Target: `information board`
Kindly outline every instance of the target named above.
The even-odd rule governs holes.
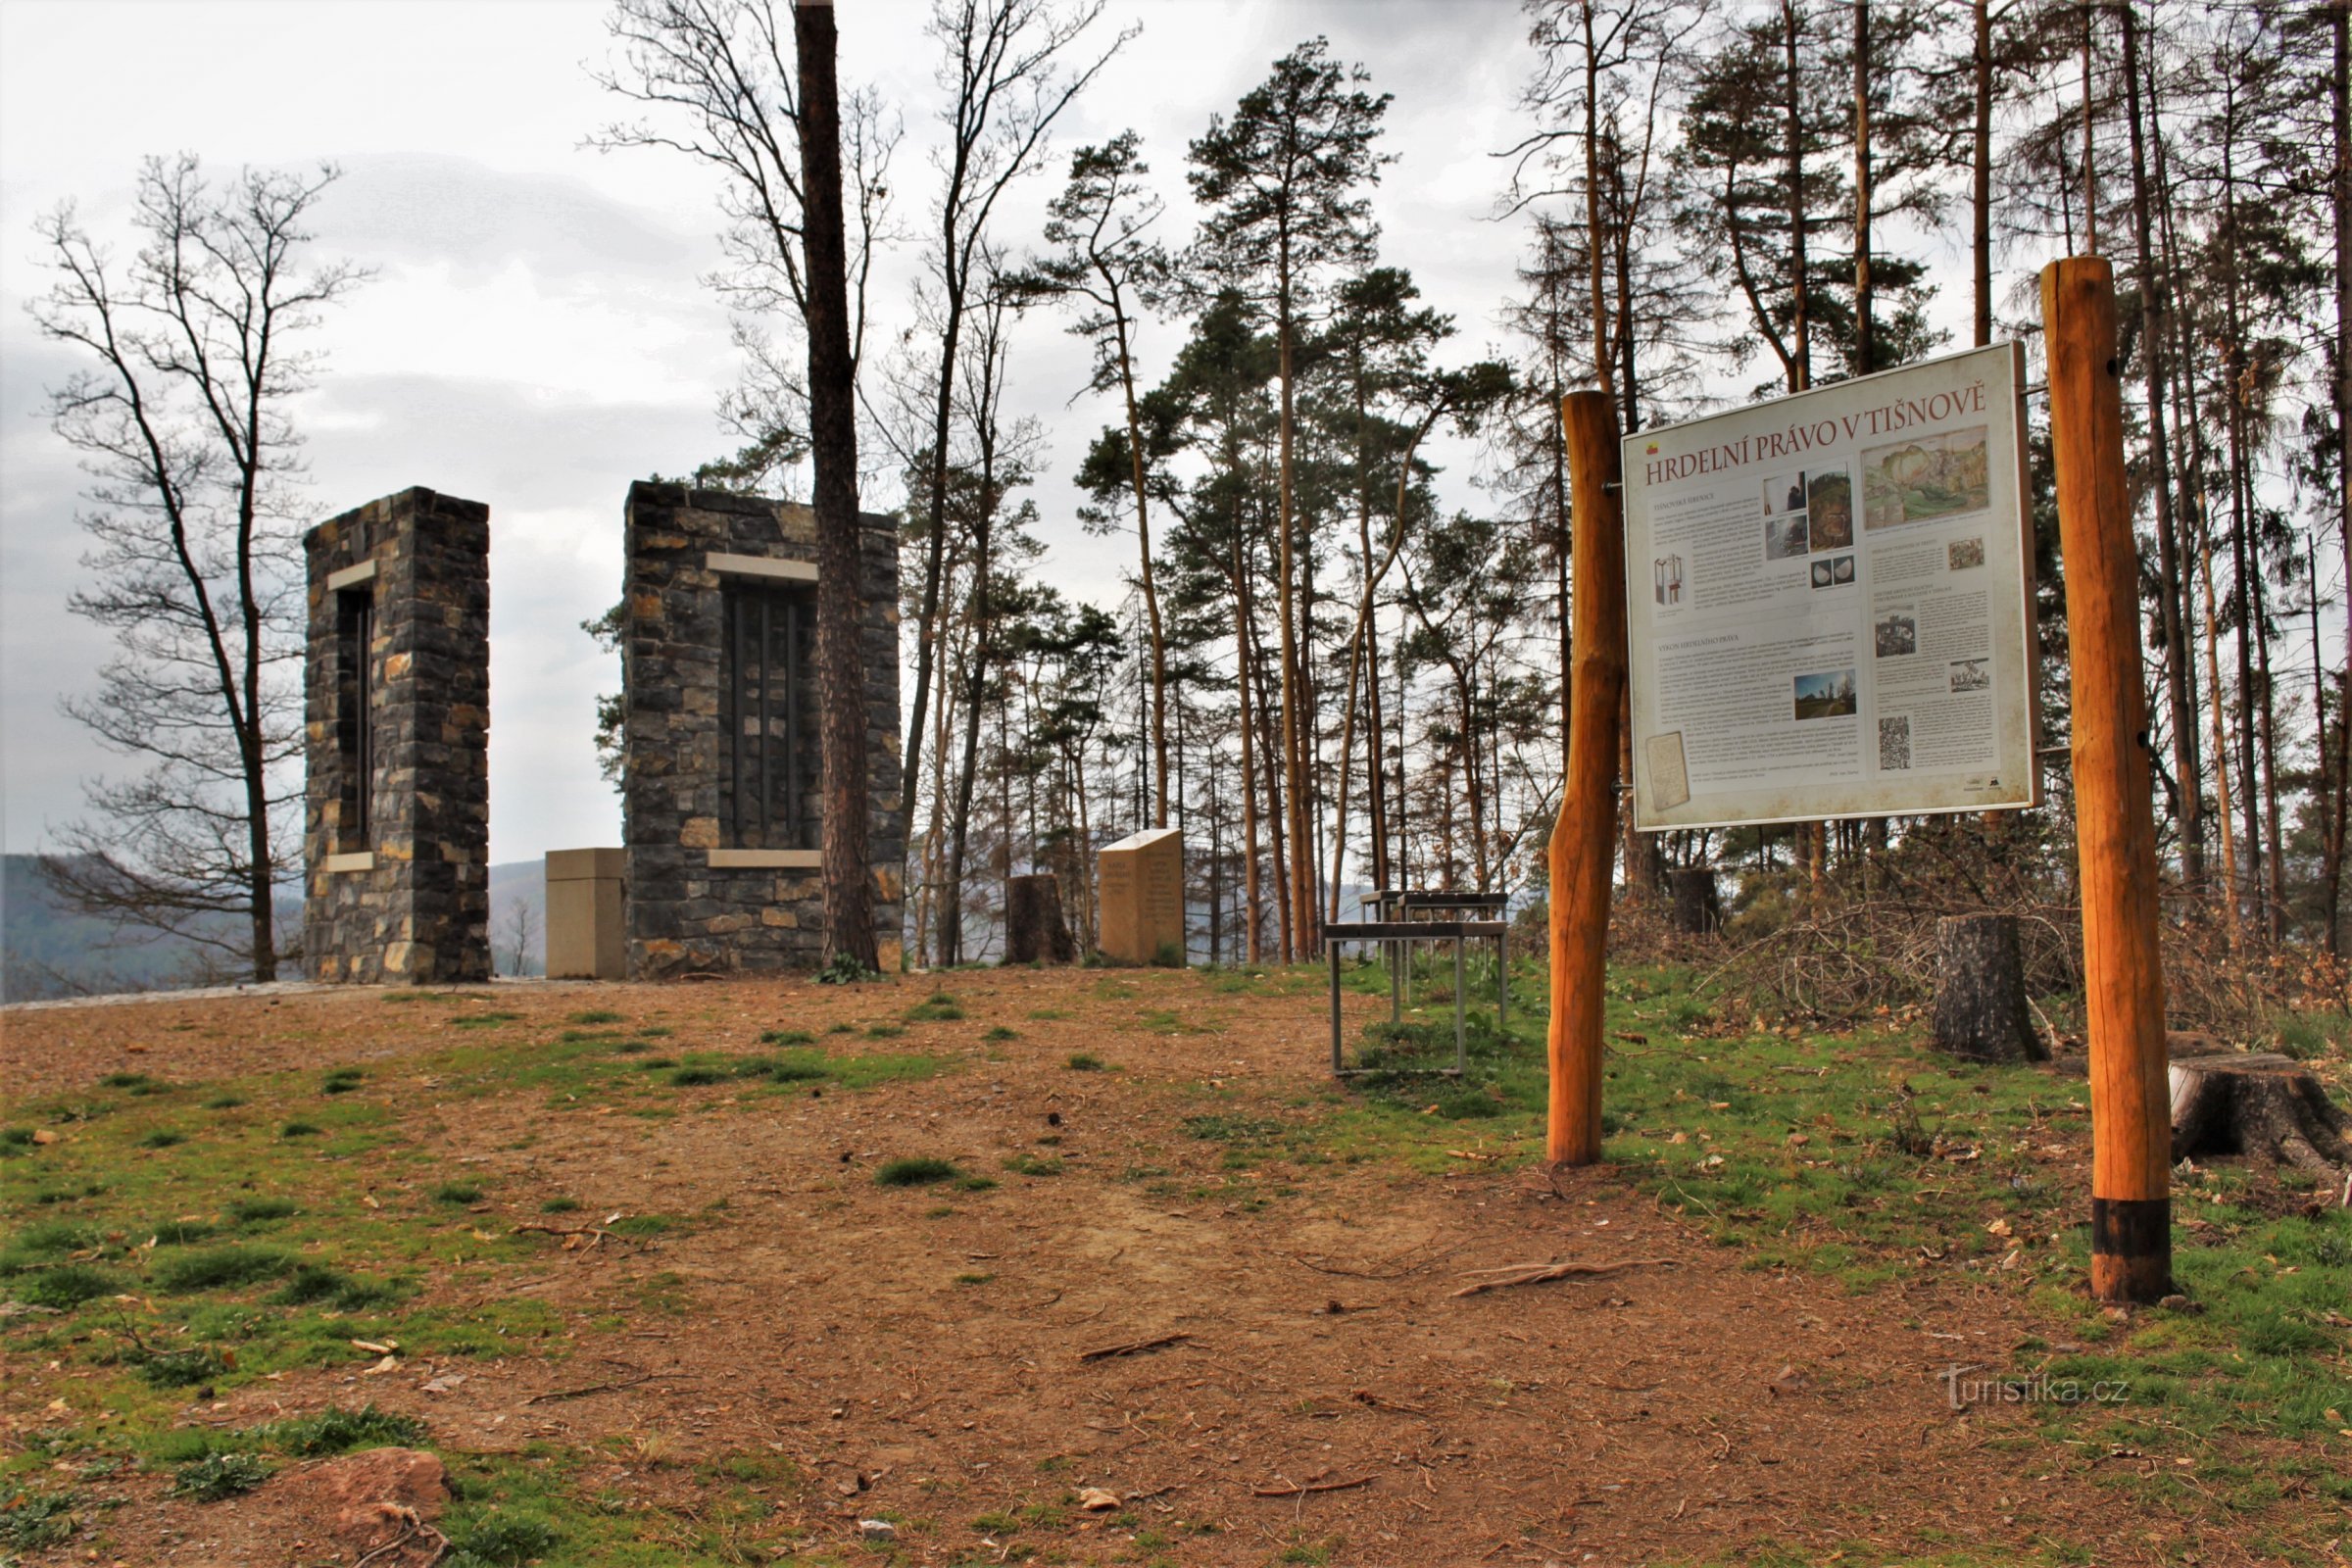
[[[2021,347],[2005,343],[1625,437],[1623,472],[1636,827],[1649,831],[1857,816],[2013,808],[2036,805],[2034,626]]]

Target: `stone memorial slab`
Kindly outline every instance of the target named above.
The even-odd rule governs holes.
[[[1179,831],[1171,828],[1142,831],[1106,847],[1100,854],[1101,950],[1108,956],[1132,963],[1183,966],[1186,961],[1183,849]]]
[[[574,978],[616,980],[625,978],[625,936],[622,890],[627,853],[618,847],[547,852],[545,859],[546,974],[550,979]]]

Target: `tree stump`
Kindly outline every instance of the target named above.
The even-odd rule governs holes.
[[[2176,1160],[2203,1153],[2249,1154],[2290,1164],[2336,1183],[2352,1175],[2352,1118],[2331,1103],[2316,1077],[2296,1061],[2278,1054],[2227,1054],[2181,1057],[2169,1062],[2172,1156]]]
[[[1937,985],[1932,1037],[1938,1050],[1978,1059],[2003,1061],[2048,1059],[2048,1049],[2034,1025],[2026,995],[2015,916],[1983,914],[1941,918],[1937,926]]]
[[[1049,872],[1011,877],[1007,883],[1005,962],[1066,964],[1075,961],[1076,947],[1065,920],[1056,877]]]
[[[1665,875],[1669,896],[1667,916],[1670,927],[1679,932],[1695,935],[1712,935],[1720,932],[1724,923],[1717,872],[1711,867],[1688,867],[1669,870]]]

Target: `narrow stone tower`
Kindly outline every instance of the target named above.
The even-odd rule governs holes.
[[[413,487],[323,522],[305,536],[308,575],[304,953],[310,976],[320,981],[410,984],[483,981],[490,977],[488,864],[489,593],[487,506]]]

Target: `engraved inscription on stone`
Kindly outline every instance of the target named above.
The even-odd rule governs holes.
[[[1184,964],[1185,953],[1182,842],[1175,828],[1140,831],[1102,850],[1100,858],[1101,947],[1105,956],[1133,963]]]

